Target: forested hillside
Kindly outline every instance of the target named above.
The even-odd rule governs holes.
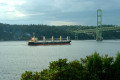
[[[91,29],[97,28],[94,26],[86,26],[76,25],[66,26],[68,25],[60,26],[51,26],[39,24],[37,25],[33,24],[27,25],[15,25],[17,24],[13,25],[0,23],[0,41],[13,40],[29,40],[33,33],[34,32],[36,36],[36,38],[37,36],[40,41],[44,35],[45,36],[47,37],[45,38],[51,38],[51,36],[55,36],[53,37],[58,38],[60,36],[64,37],[65,38],[66,36],[70,36],[72,38],[70,39],[75,39],[75,33],[72,31],[76,30],[80,30]],[[104,39],[120,39],[120,32],[112,31],[106,31],[108,32],[103,32],[103,35]],[[95,39],[95,34],[93,35],[81,33],[82,34],[78,34],[78,39]],[[104,25],[104,27],[107,27],[112,26],[114,25]]]

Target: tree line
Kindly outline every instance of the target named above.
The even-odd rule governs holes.
[[[79,30],[94,29],[97,27],[95,26],[87,26],[77,25],[73,25],[67,26],[69,25],[59,26],[53,26],[38,24],[21,25],[13,24],[15,25],[7,24],[0,23],[0,41],[4,41],[8,40],[6,41],[13,40],[29,40],[32,35],[33,37],[33,32],[34,32],[36,37],[40,40],[42,40],[42,37],[45,36],[48,38],[51,38],[51,36],[55,36],[53,37],[57,38],[61,36],[64,37],[69,36],[72,38],[70,39],[75,39],[75,33],[72,31]],[[104,39],[120,39],[120,32],[112,31],[105,31],[107,32],[103,32],[103,35]],[[95,39],[95,33],[94,35],[84,34],[86,33],[82,33],[78,34],[78,39],[84,40],[85,39]],[[116,25],[103,25],[103,27],[110,27],[110,26],[114,27]]]

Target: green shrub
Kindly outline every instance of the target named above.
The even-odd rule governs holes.
[[[117,58],[116,56],[115,61],[113,66],[113,70],[114,74],[113,73],[115,80],[120,80],[120,51],[117,55]]]
[[[82,59],[82,57],[80,61],[76,60],[70,62],[66,62],[69,60],[65,59],[59,59],[58,61],[54,61],[50,62],[49,69],[44,69],[40,72],[34,72],[34,73],[30,71],[27,71],[21,75],[21,80],[119,80],[120,78],[120,53],[118,53],[116,59],[115,57],[115,62],[113,58],[114,57],[108,57],[108,55],[104,55],[106,56],[104,57],[99,56],[99,53],[95,52],[95,53],[89,56],[86,56],[86,58]]]
[[[21,80],[33,80],[33,75],[31,71],[27,71],[21,75]]]
[[[92,80],[99,80],[101,76],[100,74],[101,74],[103,69],[101,68],[103,68],[103,64],[101,56],[99,56],[99,55],[96,51],[94,54],[88,57],[88,61],[86,65],[87,65],[87,69],[89,73],[89,79]]]
[[[113,61],[113,57],[108,57],[108,55],[105,55],[104,59],[103,57],[103,66],[102,79],[104,80],[108,79],[106,80],[111,80],[112,76],[112,69]]]

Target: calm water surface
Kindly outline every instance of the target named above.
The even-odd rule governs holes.
[[[77,41],[73,41],[72,40],[71,45],[65,45],[47,46],[29,46],[28,47],[27,42],[23,41],[18,41],[0,42],[0,80],[20,80],[21,74],[26,71],[41,71],[43,69],[48,68],[49,64],[49,62],[56,60],[58,60],[60,58],[67,58],[68,60],[69,61],[77,59],[79,60],[81,57],[84,58],[85,58],[85,56],[89,55],[95,52],[95,51],[99,52],[99,54],[104,56],[105,54],[109,54],[109,56],[111,56],[116,57],[116,53],[120,51],[120,40],[105,40],[101,42],[97,42],[94,40],[79,40]]]

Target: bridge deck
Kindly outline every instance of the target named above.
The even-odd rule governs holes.
[[[94,29],[92,29],[80,30],[73,31],[73,32],[78,33],[95,33],[96,32],[96,28]],[[115,26],[117,27],[104,27],[100,29],[97,30],[105,31],[118,30],[120,30],[120,26]]]

